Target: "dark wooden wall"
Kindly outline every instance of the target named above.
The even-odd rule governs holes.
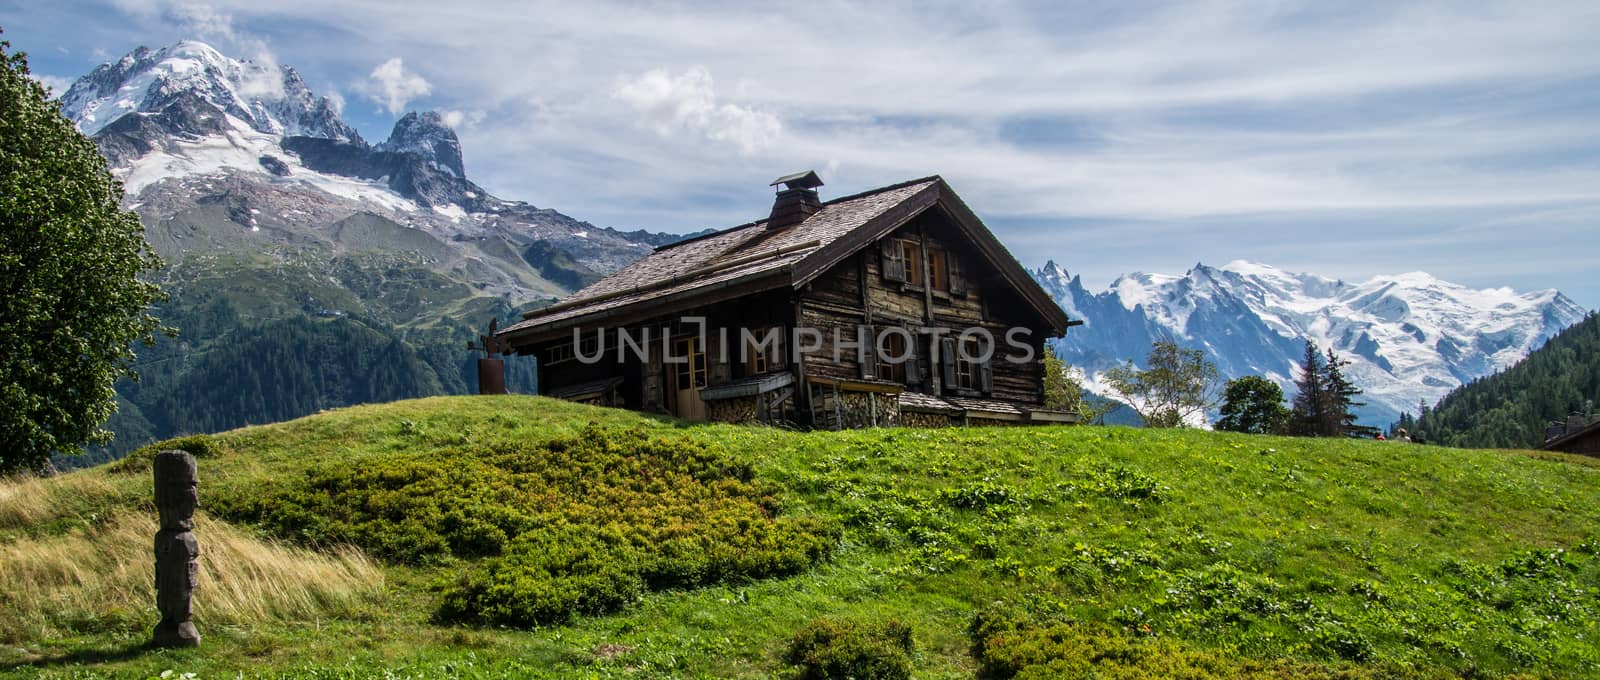
[[[1048,330],[1010,285],[968,245],[967,239],[942,211],[932,208],[885,238],[915,240],[920,246],[924,284],[917,286],[884,279],[881,247],[875,243],[824,273],[802,291],[798,315],[801,325],[818,328],[824,333],[823,349],[804,358],[806,375],[843,379],[859,379],[877,374],[873,365],[863,366],[853,350],[844,350],[837,362],[832,355],[834,328],[852,342],[858,325],[865,324],[876,330],[889,326],[903,326],[920,338],[917,351],[921,360],[909,365],[908,383],[920,392],[952,393],[944,383],[941,369],[928,363],[927,330],[935,327],[959,331],[974,326],[988,329],[997,342],[997,352],[989,367],[992,373],[989,394],[968,393],[1031,405],[1042,404],[1042,347]],[[947,293],[931,289],[927,280],[929,248],[943,248],[966,284],[964,292]],[[1018,338],[1031,348],[1032,360],[1021,365],[1004,360],[1006,353],[1020,352],[1006,345],[1005,331],[1017,326],[1030,328],[1030,334]]]

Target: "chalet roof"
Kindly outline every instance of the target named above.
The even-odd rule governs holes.
[[[743,291],[802,286],[838,262],[936,204],[944,206],[979,244],[979,251],[990,258],[1060,334],[1066,329],[1067,317],[938,176],[930,176],[827,201],[821,209],[798,224],[779,230],[768,230],[764,219],[661,247],[645,257],[547,307],[525,313],[523,320],[500,331],[514,345],[594,320],[667,314],[668,304],[705,302],[713,293],[741,285]]]
[[[1574,423],[1567,426],[1562,434],[1548,440],[1538,447],[1542,450],[1566,450],[1569,445],[1581,439],[1600,434],[1600,419],[1596,419],[1590,422],[1582,423],[1580,416],[1573,416],[1580,419],[1580,423]]]

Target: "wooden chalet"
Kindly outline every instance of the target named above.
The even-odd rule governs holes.
[[[1600,416],[1587,417],[1582,415],[1571,415],[1565,421],[1554,424],[1546,429],[1546,440],[1539,448],[1543,450],[1556,451],[1594,456],[1600,456]]]
[[[822,202],[816,190],[823,183],[813,171],[782,178],[768,218],[667,246],[548,307],[527,312],[523,320],[498,332],[514,353],[538,357],[540,392],[551,396],[701,420],[784,423],[821,428],[1075,422],[1075,415],[1043,409],[1043,343],[1076,325],[1036,283],[941,177],[932,176]],[[992,353],[983,357],[984,332],[993,340]]]

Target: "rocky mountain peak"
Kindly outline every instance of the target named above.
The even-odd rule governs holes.
[[[358,133],[340,118],[336,105],[328,98],[315,96],[293,69],[227,57],[208,44],[187,39],[157,50],[142,46],[78,79],[61,97],[62,111],[87,135],[94,136],[127,115],[159,115],[180,100],[199,100],[263,134],[309,136],[363,144]]]
[[[380,151],[416,154],[439,169],[446,171],[459,178],[465,177],[460,144],[457,136],[437,111],[413,112],[408,113],[397,121],[388,139],[376,147]]]

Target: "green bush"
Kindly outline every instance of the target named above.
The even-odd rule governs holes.
[[[155,455],[161,451],[172,450],[180,450],[188,452],[197,458],[215,457],[221,455],[221,447],[212,436],[201,434],[195,434],[153,443],[137,449],[122,459],[111,464],[110,469],[117,472],[131,474],[149,472]]]
[[[1448,678],[1446,673],[1396,666],[1351,666],[1280,660],[1259,660],[1238,656],[1236,652],[1195,649],[1173,640],[1133,638],[1099,625],[1064,622],[1037,622],[1029,617],[1003,608],[978,613],[969,627],[973,655],[979,663],[978,677],[996,679],[1100,678],[1110,680],[1152,680],[1181,677],[1190,680],[1222,680],[1232,678],[1249,678],[1257,680],[1360,680],[1368,678]]]
[[[257,523],[275,534],[314,544],[354,544],[391,563],[434,565],[477,559],[447,588],[436,616],[439,620],[522,626],[561,622],[573,615],[617,611],[645,591],[794,574],[821,560],[839,540],[837,528],[810,517],[780,517],[775,490],[754,479],[751,468],[703,444],[684,439],[648,436],[642,429],[608,430],[592,425],[577,436],[548,442],[455,448],[418,454],[394,454],[352,465],[322,465],[302,477],[253,488],[234,487],[211,499],[210,510],[225,517]]]
[[[511,626],[530,626],[565,622],[574,615],[603,613],[619,609],[638,598],[644,588],[627,551],[615,549],[591,534],[572,528],[557,531],[533,532],[520,537],[504,557],[487,560],[466,572],[447,593],[435,617],[442,621],[482,621]]]
[[[869,623],[821,619],[812,622],[799,630],[791,641],[784,660],[799,669],[798,677],[807,680],[853,679],[857,680],[911,678],[911,656],[914,650],[911,627],[896,621],[874,622]]]

